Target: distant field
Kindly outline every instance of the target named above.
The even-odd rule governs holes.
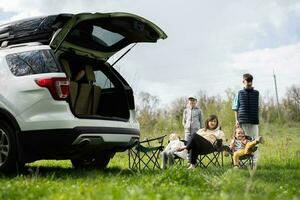
[[[232,170],[230,165],[229,158],[225,158],[225,166],[221,168],[210,167],[206,169],[197,168],[195,171],[188,171],[185,166],[181,167],[179,166],[166,170],[135,172],[128,169],[128,158],[126,152],[117,154],[110,163],[108,169],[104,171],[90,170],[77,170],[73,169],[69,161],[38,161],[27,166],[28,172],[20,175],[0,176],[0,199],[86,199],[103,199],[107,200],[112,199],[178,199],[178,200],[199,199],[300,199],[300,127],[290,127],[280,128],[266,125],[261,128],[262,135],[265,135],[266,143],[259,148],[261,157],[257,171],[241,170]]]

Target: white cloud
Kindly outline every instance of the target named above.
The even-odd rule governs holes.
[[[300,79],[297,77],[300,73],[300,43],[296,43],[298,44],[289,45],[271,49],[263,49],[247,52],[242,53],[234,55],[232,62],[233,69],[241,73],[249,72],[254,74],[255,78],[254,82],[259,89],[266,93],[271,91],[271,94],[275,95],[275,89],[273,75],[273,70],[277,78],[278,90],[280,97],[284,96],[286,88],[294,84],[300,84]]]
[[[254,74],[257,87],[263,91],[273,91],[272,73],[274,68],[277,74],[280,93],[284,93],[285,87],[297,82],[298,78],[294,75],[300,72],[297,67],[300,37],[300,21],[300,2],[288,0],[267,0],[262,3],[260,0],[246,1],[230,1],[224,0],[214,1],[194,0],[186,1],[166,0],[162,1],[156,0],[120,0],[116,1],[110,0],[93,0],[89,1],[79,0],[0,0],[0,10],[18,13],[9,20],[32,16],[58,13],[95,12],[112,12],[119,11],[135,13],[149,19],[159,25],[170,36],[164,41],[160,41],[156,44],[139,44],[116,65],[121,67],[121,72],[132,84],[136,91],[144,90],[160,97],[163,103],[168,103],[177,97],[195,93],[199,90],[206,90],[210,95],[223,94],[227,88],[236,88],[241,87],[241,74],[245,71],[249,71]]]

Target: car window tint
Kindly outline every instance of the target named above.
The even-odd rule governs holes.
[[[95,85],[99,86],[103,89],[113,88],[115,87],[114,85],[105,74],[101,71],[95,71],[95,75],[96,79]]]
[[[34,51],[30,51],[18,53],[10,54],[6,56],[6,59],[10,69],[12,73],[16,76],[21,76],[33,74],[49,73],[54,72],[60,72],[61,70],[56,63],[54,58],[50,50],[38,50]]]
[[[109,47],[115,44],[120,41],[124,38],[123,36],[117,33],[112,32],[108,30],[103,29],[102,27],[97,26],[93,26],[93,28],[92,35],[93,35],[95,39],[94,40],[99,43],[107,47]]]
[[[126,46],[130,43],[123,35],[113,31],[106,28],[104,28],[98,25],[88,24],[81,24],[72,30],[70,34],[66,37],[66,41],[75,45],[89,49],[106,52],[112,52],[121,49]]]

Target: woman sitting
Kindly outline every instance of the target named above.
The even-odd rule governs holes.
[[[193,134],[191,139],[188,141],[186,146],[179,149],[180,150],[188,149],[186,150],[190,151],[190,154],[189,158],[190,160],[190,164],[188,168],[189,169],[194,169],[197,159],[198,155],[203,154],[208,154],[213,152],[217,150],[218,149],[222,150],[222,141],[225,141],[225,136],[224,132],[220,130],[219,125],[218,119],[216,115],[210,115],[206,121],[205,122],[205,126],[204,128],[199,130],[196,134]]]

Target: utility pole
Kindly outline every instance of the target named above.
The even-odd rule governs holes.
[[[276,76],[273,68],[273,73],[275,88],[276,95],[277,107],[278,115],[278,119],[281,120],[280,117],[280,110],[279,103],[278,92],[277,87]]]

